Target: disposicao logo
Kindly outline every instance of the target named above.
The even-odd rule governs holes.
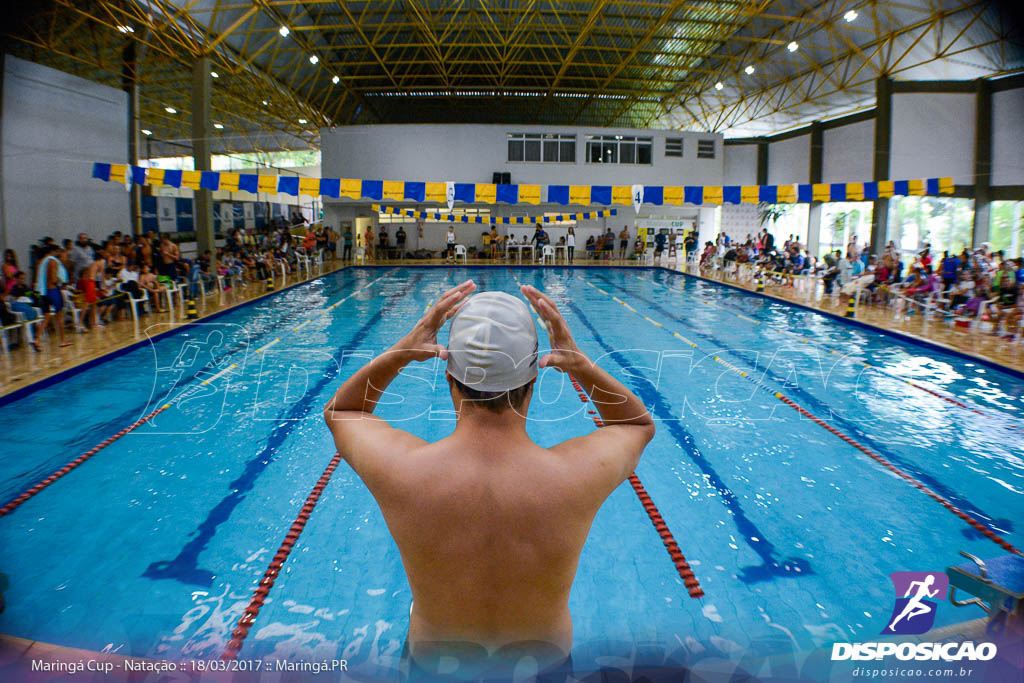
[[[944,573],[934,572],[896,572],[889,574],[895,589],[896,599],[893,611],[887,626],[881,633],[885,635],[917,635],[927,633],[934,624],[938,600],[944,600],[948,589],[948,578]]]
[[[939,600],[944,600],[948,590],[948,577],[942,572],[895,572],[890,575],[896,595],[894,608],[881,635],[920,635],[929,631],[934,623]],[[831,660],[870,660],[893,656],[900,660],[936,660],[953,661],[965,659],[986,661],[995,657],[997,649],[994,643],[975,643],[968,641],[963,643],[893,642],[833,643]]]

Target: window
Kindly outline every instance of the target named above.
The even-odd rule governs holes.
[[[652,138],[617,135],[613,136],[604,136],[588,135],[586,139],[588,163],[652,164]]]
[[[703,139],[698,141],[697,146],[697,159],[715,159],[715,140],[712,139],[708,140]]]
[[[507,138],[508,153],[507,158],[509,162],[575,162],[575,135],[528,133],[508,133]]]
[[[1004,251],[1006,258],[1016,258],[1021,256],[1024,245],[1024,201],[997,201],[992,202],[990,222],[990,240],[994,251]]]
[[[818,256],[822,256],[827,252],[838,250],[845,253],[851,238],[856,235],[858,245],[862,248],[870,242],[871,225],[873,212],[873,202],[829,202],[821,204],[821,209]]]
[[[940,255],[946,250],[957,253],[972,244],[974,203],[970,198],[902,196],[889,200],[888,239],[894,241],[903,256],[909,259],[929,245],[932,255]]]
[[[683,157],[683,138],[666,138],[665,143],[665,157]]]

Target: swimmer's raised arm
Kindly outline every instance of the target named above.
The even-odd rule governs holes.
[[[412,330],[385,352],[375,358],[345,381],[325,407],[325,415],[332,412],[345,411],[373,412],[380,397],[402,368],[414,361],[425,361],[435,357],[447,359],[447,348],[437,343],[437,333],[447,320],[453,316],[460,304],[477,287],[472,280],[468,280],[444,293],[416,324]]]
[[[553,367],[575,377],[589,396],[606,427],[588,436],[568,440],[554,449],[578,450],[590,461],[598,460],[607,465],[605,469],[610,476],[609,483],[613,488],[634,469],[645,446],[655,435],[655,423],[641,400],[621,383],[586,357],[577,346],[565,321],[553,300],[532,286],[524,285],[521,290],[544,320],[552,350],[540,359],[539,367]]]
[[[461,303],[477,286],[470,280],[446,292],[416,324],[412,330],[389,349],[372,360],[346,380],[324,407],[324,418],[334,437],[338,450],[368,484],[388,465],[386,454],[401,453],[403,448],[411,448],[424,443],[421,439],[404,431],[392,428],[388,423],[372,414],[382,394],[403,368],[411,362],[428,360],[435,357],[447,358],[447,349],[437,343],[437,333],[441,327],[457,310]]]

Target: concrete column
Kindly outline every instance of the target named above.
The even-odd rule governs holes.
[[[990,238],[991,198],[992,139],[992,95],[991,82],[980,78],[976,83],[976,114],[974,171],[975,197],[973,232],[973,246],[978,247]]]
[[[128,105],[127,110],[127,160],[129,165],[138,165],[140,144],[139,135],[139,89],[138,82],[137,43],[130,39],[122,53],[122,88],[127,94]],[[141,210],[142,187],[132,184],[130,191],[130,230],[135,235],[142,235]]]
[[[823,167],[823,127],[820,121],[813,121],[810,128],[809,165],[809,183],[822,183]],[[818,256],[820,247],[821,202],[812,202],[809,207],[808,216],[807,250],[810,255]]]
[[[211,62],[207,55],[196,60],[193,66],[192,91],[192,136],[194,167],[197,171],[211,171],[211,135],[212,127],[210,119],[211,89]],[[211,255],[211,269],[216,268],[215,253],[216,249],[214,227],[212,193],[207,189],[195,190],[195,226],[198,254],[210,249]]]
[[[873,181],[889,180],[889,175],[892,120],[892,80],[886,77],[882,77],[876,80],[876,113],[875,120]],[[873,253],[880,255],[883,251],[887,242],[888,199],[878,199],[874,201],[871,231],[871,245]]]
[[[768,140],[761,136],[757,141],[756,174],[756,185],[768,185],[769,144]]]

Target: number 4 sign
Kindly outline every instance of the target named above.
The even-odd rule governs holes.
[[[642,185],[632,185],[631,192],[635,213],[639,213],[640,208],[643,203],[643,193],[644,189]]]

